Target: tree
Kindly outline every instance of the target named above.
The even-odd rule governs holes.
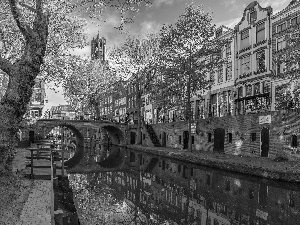
[[[109,66],[107,62],[102,62],[99,60],[81,60],[83,61],[71,69],[71,72],[68,77],[63,82],[64,93],[73,107],[79,109],[79,111],[88,108],[95,112],[95,116],[99,118],[99,103],[101,98],[106,92],[111,91],[118,79],[113,72]]]
[[[185,117],[188,121],[189,141],[189,150],[192,150],[191,123],[192,118],[190,100],[192,96],[200,96],[199,91],[207,89],[208,83],[207,75],[213,72],[214,69],[223,62],[220,57],[220,52],[228,40],[220,40],[214,38],[215,30],[215,26],[212,22],[212,15],[204,12],[202,6],[196,6],[191,4],[186,7],[184,12],[179,18],[175,25],[164,26],[160,32],[161,41],[160,46],[161,51],[159,56],[161,64],[161,76],[157,76],[155,81],[152,85],[151,94],[152,98],[158,105],[164,109],[184,109],[185,113]]]
[[[295,24],[294,25],[292,21],[292,25],[286,31],[281,44],[281,49],[274,52],[272,58],[273,63],[273,67],[271,71],[273,79],[284,80],[288,80],[289,82],[280,86],[277,86],[275,94],[276,100],[275,99],[276,104],[275,109],[292,108],[299,107],[299,94],[300,96],[299,90],[300,84],[299,80],[300,50],[300,36],[299,25]],[[276,45],[274,49],[277,49]],[[298,105],[294,104],[298,102]]]
[[[1,100],[0,111],[1,115],[0,120],[2,137],[1,138],[2,145],[0,151],[1,171],[7,170],[7,163],[12,154],[15,143],[15,137],[24,114],[26,113],[28,104],[31,96],[35,78],[52,63],[47,64],[46,59],[49,58],[49,62],[54,59],[58,58],[55,52],[63,52],[70,47],[82,45],[82,37],[83,32],[81,32],[82,25],[73,13],[80,12],[80,10],[90,11],[91,17],[95,17],[95,12],[101,12],[107,7],[112,6],[121,12],[121,24],[126,24],[128,21],[126,11],[135,9],[136,6],[140,6],[145,0],[139,0],[135,1],[127,0],[104,1],[100,0],[91,2],[88,0],[77,0],[73,1],[61,0],[41,1],[43,0],[5,0],[0,2],[1,38],[1,46],[0,69],[9,75],[9,80],[8,86],[5,95]],[[65,29],[70,25],[74,25],[72,31],[60,46],[61,38],[60,33],[66,31],[67,34],[71,30]],[[50,78],[56,73],[47,72],[42,74]],[[64,72],[64,66],[58,70]],[[72,39],[67,38],[73,35]]]
[[[124,44],[112,50],[109,55],[109,59],[116,73],[123,77],[123,80],[128,80],[131,85],[135,86],[138,118],[137,144],[141,144],[141,96],[144,94],[147,87],[150,82],[156,74],[158,64],[156,59],[159,51],[159,37],[155,34],[149,34],[144,38],[137,36],[128,36]]]

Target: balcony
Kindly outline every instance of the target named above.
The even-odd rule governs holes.
[[[249,77],[252,75],[252,72],[248,72],[250,73],[246,73],[239,75],[240,80],[241,79]]]
[[[260,69],[256,71],[253,72],[254,75],[257,75],[265,72],[268,70],[265,68],[261,68],[263,69]]]
[[[251,49],[253,47],[250,45],[240,50],[239,53],[240,54],[247,51]]]
[[[266,38],[265,40],[260,41],[254,44],[253,43],[253,48],[255,48],[266,43],[267,42]]]
[[[237,105],[236,109],[235,110],[236,115],[252,113],[256,113],[261,112],[270,111],[271,107],[271,100],[270,93],[265,93],[261,94],[258,94],[253,96],[249,96],[242,98],[236,99],[235,101]]]

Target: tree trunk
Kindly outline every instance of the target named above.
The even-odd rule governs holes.
[[[24,116],[28,109],[27,109],[32,93],[32,89],[35,83],[35,79],[38,74],[40,70],[41,60],[29,50],[30,51],[26,51],[22,58],[14,64],[12,69],[9,75],[9,81],[7,89],[5,94],[1,100],[0,109],[0,122],[1,138],[0,143],[1,147],[0,158],[0,172],[8,169],[8,164],[12,156],[13,151],[16,143],[16,139],[17,133],[20,127],[20,124]]]

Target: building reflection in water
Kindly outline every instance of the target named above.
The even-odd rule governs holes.
[[[120,171],[95,173],[91,174],[77,174],[69,175],[69,179],[75,193],[75,201],[81,224],[178,224],[223,225],[241,224],[250,225],[293,225],[300,224],[300,185],[289,183],[279,182],[242,175],[189,164],[185,162],[168,159],[160,156],[159,159],[149,155],[132,152],[128,152],[128,158],[127,167]]]

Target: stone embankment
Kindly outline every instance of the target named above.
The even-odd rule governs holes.
[[[223,170],[245,174],[264,178],[268,178],[282,181],[295,182],[300,183],[300,162],[296,161],[284,161],[278,162],[274,160],[269,158],[257,157],[253,157],[233,155],[221,154],[208,152],[198,151],[189,152],[186,150],[174,149],[172,148],[148,147],[133,145],[129,145],[128,148],[145,152],[146,153],[158,155],[165,157],[191,162],[191,163],[203,166],[211,167]]]

